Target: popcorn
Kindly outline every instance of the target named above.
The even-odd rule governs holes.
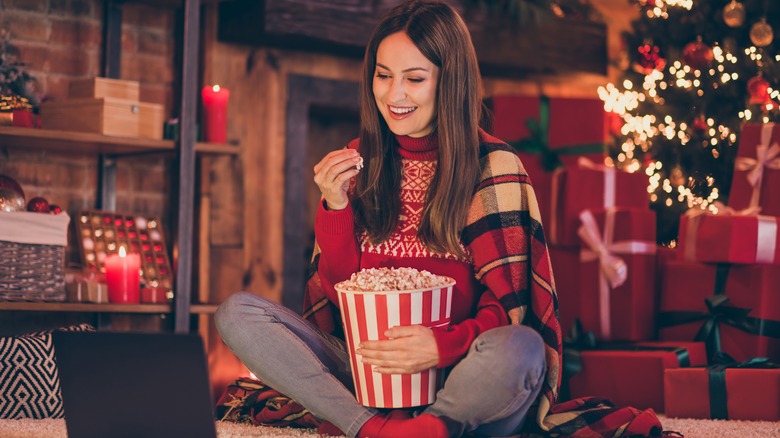
[[[436,275],[424,270],[420,271],[414,268],[403,268],[374,268],[364,269],[351,275],[350,279],[337,284],[338,288],[347,291],[366,291],[371,292],[394,291],[402,291],[420,289],[428,289],[439,288],[449,284],[453,281],[448,277]]]
[[[363,157],[359,157],[359,162],[355,165],[356,170],[360,171],[364,166],[364,161]]]

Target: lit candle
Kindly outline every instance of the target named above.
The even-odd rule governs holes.
[[[140,302],[140,258],[139,254],[126,254],[124,247],[120,247],[118,254],[113,254],[106,257],[104,262],[105,268],[105,275],[108,288],[109,302],[114,303],[121,303],[136,304]]]
[[[218,85],[206,86],[202,89],[203,111],[203,121],[204,139],[206,142],[219,143],[226,143],[227,119],[227,106],[230,94],[228,89],[222,88]]]

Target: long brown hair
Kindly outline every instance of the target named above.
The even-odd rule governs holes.
[[[482,113],[481,82],[475,51],[465,24],[457,12],[445,3],[412,0],[391,9],[384,15],[371,37],[365,53],[360,91],[361,107],[360,149],[367,169],[356,176],[354,207],[356,225],[367,232],[369,242],[376,244],[388,238],[397,226],[401,205],[400,195],[401,169],[397,141],[377,108],[372,87],[378,47],[382,40],[394,33],[405,32],[424,56],[439,68],[435,129],[438,133],[438,161],[436,171],[429,187],[417,237],[433,252],[465,256],[459,241],[479,174],[479,149],[478,128]]]

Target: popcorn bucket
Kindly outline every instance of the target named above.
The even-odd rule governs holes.
[[[350,356],[350,362],[357,401],[365,406],[380,408],[404,408],[426,405],[434,402],[436,393],[443,386],[444,376],[441,369],[433,368],[413,374],[383,374],[372,371],[372,366],[362,363],[355,353],[357,347],[363,340],[385,340],[384,332],[389,328],[397,326],[422,325],[428,327],[448,326],[450,322],[452,291],[455,281],[450,278],[446,284],[435,288],[400,291],[348,291],[336,284],[345,336]]]

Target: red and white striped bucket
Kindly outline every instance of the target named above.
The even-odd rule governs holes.
[[[336,285],[350,360],[357,401],[365,406],[380,408],[402,408],[426,405],[434,402],[436,393],[443,385],[443,373],[435,367],[415,374],[382,374],[373,371],[370,365],[362,363],[355,353],[356,348],[363,340],[385,340],[384,331],[395,326],[421,325],[429,327],[447,326],[450,322],[452,290],[456,281],[452,280],[440,288],[403,291],[385,291],[381,292],[347,291]]]

